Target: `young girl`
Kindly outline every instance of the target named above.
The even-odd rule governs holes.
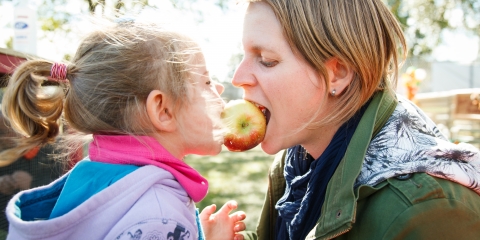
[[[31,147],[54,142],[59,132],[58,118],[63,115],[68,126],[85,134],[93,134],[93,140],[89,146],[89,156],[65,175],[49,185],[21,192],[14,196],[7,206],[6,214],[10,224],[8,239],[203,239],[234,239],[236,232],[244,229],[243,213],[228,214],[237,206],[235,202],[228,202],[216,215],[214,206],[208,207],[199,218],[194,203],[203,199],[207,193],[209,183],[200,174],[182,161],[187,154],[214,155],[220,153],[223,140],[220,116],[225,103],[220,97],[223,87],[212,82],[205,65],[204,58],[197,44],[181,34],[160,29],[154,25],[142,24],[130,21],[116,24],[90,34],[80,45],[70,64],[54,63],[43,60],[30,60],[19,66],[10,80],[3,102],[2,110],[14,129],[26,137],[16,148],[0,154],[1,160],[15,159]],[[52,86],[61,86],[64,90],[51,91]],[[205,226],[205,237],[199,223],[200,219]]]

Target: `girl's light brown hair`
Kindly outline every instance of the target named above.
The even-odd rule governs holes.
[[[292,48],[300,53],[318,72],[325,79],[329,79],[325,66],[325,62],[334,57],[354,70],[354,76],[352,82],[342,94],[338,96],[339,100],[336,106],[329,109],[334,109],[323,121],[315,124],[342,123],[351,118],[356,111],[371,98],[376,91],[396,87],[398,70],[401,63],[405,60],[407,52],[406,42],[400,25],[384,3],[380,0],[261,0],[269,4],[283,28],[284,35]],[[329,86],[327,80],[325,93],[328,94]],[[259,2],[253,0],[247,2]]]
[[[42,60],[30,60],[23,63],[18,67],[10,79],[2,103],[2,112],[14,130],[25,137],[19,140],[16,147],[0,153],[0,166],[13,162],[33,147],[55,142],[59,131],[59,118],[63,115],[69,128],[84,134],[145,134],[153,130],[146,115],[145,104],[148,94],[155,89],[159,89],[171,97],[176,107],[180,107],[186,100],[189,63],[199,50],[198,45],[186,36],[171,31],[163,30],[157,25],[128,22],[113,24],[90,34],[81,42],[71,62],[67,64],[67,74],[68,84],[49,81],[50,72],[53,62]],[[47,85],[59,85],[64,89],[49,91]]]

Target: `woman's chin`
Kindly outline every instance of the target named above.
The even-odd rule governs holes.
[[[267,140],[265,140],[261,143],[261,147],[264,152],[270,155],[275,155],[277,153],[281,150],[282,150],[280,147],[276,147]]]

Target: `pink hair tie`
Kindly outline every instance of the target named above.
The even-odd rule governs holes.
[[[49,79],[54,81],[61,82],[65,83],[69,81],[66,80],[67,72],[67,67],[65,64],[61,63],[54,63],[51,68],[50,78]]]

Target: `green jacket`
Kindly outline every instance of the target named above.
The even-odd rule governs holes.
[[[318,220],[316,226],[310,232],[306,239],[469,239],[480,239],[480,198],[477,193],[461,185],[423,173],[416,173],[405,179],[391,178],[372,187],[363,185],[354,190],[354,183],[361,169],[365,153],[370,141],[382,128],[395,108],[397,102],[394,96],[388,93],[379,93],[374,98],[362,118],[343,159],[329,182],[321,216]],[[245,233],[245,239],[258,239],[263,240],[274,239],[274,231],[277,215],[275,205],[284,193],[285,187],[285,180],[283,176],[285,150],[276,156],[269,173],[269,185],[256,233]]]

